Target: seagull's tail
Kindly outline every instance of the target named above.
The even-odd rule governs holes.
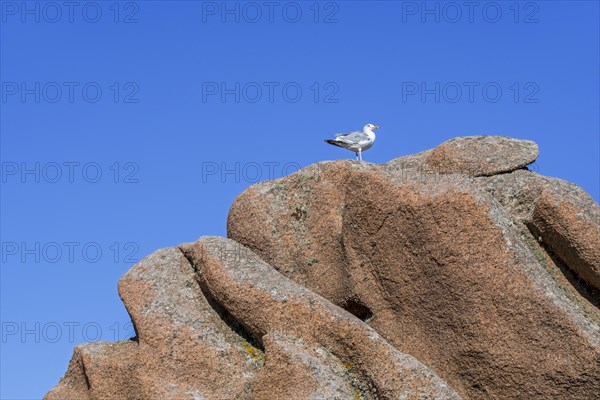
[[[341,142],[339,142],[335,140],[330,139],[326,140],[323,140],[326,142],[330,144],[335,146],[342,147],[340,143]]]

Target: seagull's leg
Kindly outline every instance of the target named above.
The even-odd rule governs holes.
[[[358,151],[359,159],[361,162],[362,160],[362,149],[359,148],[359,153]]]
[[[358,162],[359,158],[359,153],[358,152],[354,153],[356,154],[356,159]]]

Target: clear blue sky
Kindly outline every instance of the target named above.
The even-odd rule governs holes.
[[[479,2],[471,10],[461,2],[410,2],[393,1],[278,2],[269,8],[262,3],[235,3],[183,1],[81,2],[71,8],[60,2],[1,2],[1,157],[2,161],[1,228],[2,255],[1,276],[1,399],[39,399],[64,374],[74,345],[91,339],[113,340],[130,336],[129,319],[115,289],[118,280],[137,260],[157,249],[209,235],[224,235],[227,210],[237,194],[254,180],[275,177],[319,161],[350,157],[351,153],[327,145],[321,140],[336,132],[359,128],[368,122],[380,125],[377,144],[363,156],[367,161],[382,163],[396,157],[424,150],[458,135],[495,134],[535,140],[542,151],[535,168],[541,173],[577,183],[599,201],[599,89],[599,9],[597,1]]]

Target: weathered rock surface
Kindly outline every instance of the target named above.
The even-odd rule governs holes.
[[[384,398],[422,398],[427,396],[442,399],[459,398],[432,371],[410,356],[401,353],[386,341],[374,330],[354,316],[282,275],[249,250],[245,254],[241,245],[229,239],[214,237],[203,238],[190,248],[184,250],[194,265],[198,266],[201,283],[253,336],[261,340],[263,336],[273,333],[296,337],[305,343],[313,343],[330,352],[353,369],[373,388],[375,394]],[[240,253],[241,257],[222,257],[223,252],[228,255]],[[300,398],[310,398],[312,394],[308,393]],[[323,394],[321,398],[334,398]],[[320,379],[324,383],[328,379]]]
[[[551,192],[544,192],[540,197],[536,205],[531,222],[532,227],[548,244],[551,249],[571,268],[593,287],[600,290],[600,230],[598,225],[589,219],[587,215],[579,213],[581,210],[559,197],[554,197]]]
[[[76,347],[71,365],[74,373],[67,373],[67,378],[77,373],[76,379],[64,380],[45,397],[49,400],[78,399],[147,399],[207,399],[238,398],[245,392],[246,386],[260,370],[259,362],[252,357],[255,348],[227,324],[202,293],[196,281],[194,269],[178,248],[170,248],[157,251],[140,262],[120,279],[119,292],[132,319],[137,335],[136,340],[119,343],[117,348],[108,343],[88,344]],[[70,392],[74,380],[77,385],[77,392]],[[102,379],[107,374],[111,380]],[[129,371],[125,375],[118,371]]]
[[[119,282],[119,292],[135,325],[136,339],[116,343],[93,343],[77,346],[64,378],[45,399],[440,399],[593,399],[600,393],[600,266],[600,208],[586,193],[573,184],[539,175],[523,168],[538,156],[536,143],[501,137],[462,137],[444,143],[437,148],[379,165],[350,161],[320,162],[279,180],[260,183],[242,193],[231,208],[228,220],[228,239],[212,237],[155,252],[132,268]]]
[[[594,298],[598,307],[600,284],[600,208],[589,195],[576,185],[554,178],[545,177],[528,171],[520,170],[510,174],[505,174],[486,179],[477,180],[483,188],[492,194],[504,207],[508,208],[514,220],[524,223],[549,254],[562,266],[568,268],[590,287],[584,288],[579,285],[580,289],[591,293],[589,297]]]
[[[367,323],[389,340],[395,347],[421,360],[466,398],[592,398],[600,388],[599,320],[593,289],[587,288],[591,296],[581,296],[577,289],[586,284],[593,287],[598,264],[598,207],[587,195],[569,185],[519,168],[535,159],[537,150],[508,163],[512,156],[499,154],[496,149],[517,141],[500,139],[500,146],[492,146],[492,155],[479,145],[467,156],[461,154],[457,162],[445,161],[453,167],[434,174],[428,162],[438,149],[399,159],[382,166],[351,162],[319,163],[283,179],[254,185],[238,197],[229,214],[228,236],[256,251],[264,260],[284,274],[357,315],[372,315]],[[557,256],[585,282],[574,289],[566,281],[557,280],[544,247],[539,246],[527,226],[538,227]],[[462,170],[461,161],[467,159],[498,160],[498,176],[486,177],[469,166]],[[572,206],[565,215],[542,213],[545,193],[552,193]],[[529,182],[517,191],[503,185],[519,179]],[[528,141],[514,148],[535,149]],[[453,152],[442,152],[451,159]],[[455,147],[469,148],[469,143]]]
[[[455,138],[443,143],[428,154],[425,160],[428,169],[432,171],[446,174],[451,173],[458,173],[471,176],[487,176],[514,171],[534,162],[539,154],[538,146],[535,142],[498,136],[472,136]]]

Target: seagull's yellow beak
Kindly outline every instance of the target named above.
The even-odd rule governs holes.
[[[375,125],[374,128],[375,129],[379,129],[379,126]]]

